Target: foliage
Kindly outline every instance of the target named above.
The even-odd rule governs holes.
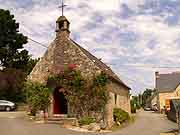
[[[130,116],[128,120],[123,123],[119,123],[119,122],[114,123],[112,127],[111,128],[112,131],[119,131],[121,129],[126,127],[135,122],[135,116]]]
[[[37,63],[40,59],[38,58],[39,59],[34,59],[30,58],[27,64],[27,66],[25,70],[26,73],[29,74],[30,74],[32,70]]]
[[[104,108],[108,100],[108,95],[106,87],[106,83],[108,82],[108,78],[107,78],[106,74],[102,73],[96,76],[95,76],[91,79],[87,80],[83,78],[80,72],[75,70],[74,67],[71,66],[71,68],[69,67],[60,74],[59,74],[56,76],[50,76],[48,80],[50,80],[47,82],[56,82],[56,85],[60,85],[62,87],[66,90],[64,93],[65,94],[69,104],[71,106],[73,114],[77,114],[80,116],[78,117],[84,116],[88,116],[91,111],[100,112],[98,111],[103,111]]]
[[[138,94],[138,96],[133,96],[131,100],[133,106],[136,106],[136,109],[140,109],[141,107],[141,100],[140,102],[141,98]],[[132,108],[133,108],[133,107],[132,106]]]
[[[137,103],[136,107],[138,110],[142,108],[141,107],[139,103]]]
[[[146,89],[143,93],[142,96],[142,102],[143,108],[147,103],[148,99],[149,99],[155,90],[150,89]]]
[[[0,71],[0,99],[8,100],[16,102],[24,102],[25,100],[25,95],[23,90],[23,86],[27,76],[31,71],[35,65],[37,61],[36,59],[30,59],[28,63],[28,68],[26,68],[26,71],[24,71],[20,69],[10,68],[6,68]]]
[[[103,73],[100,74],[94,77],[93,82],[93,83],[90,87],[89,91],[92,92],[89,95],[90,100],[93,102],[90,102],[95,105],[90,109],[94,110],[97,109],[99,111],[104,108],[109,98],[107,91],[106,86],[108,79],[107,75]],[[94,100],[97,103],[95,104],[94,104]]]
[[[26,93],[27,102],[31,110],[31,112],[34,116],[38,110],[43,110],[44,112],[47,111],[48,107],[50,103],[50,93],[51,93],[50,89],[46,87],[46,86],[36,82],[37,83],[30,82],[26,82],[24,89],[24,90]]]
[[[136,104],[135,100],[131,100],[130,102],[131,106],[131,113],[136,113],[136,108],[137,110],[136,105]]]
[[[23,44],[27,44],[27,37],[20,33],[19,32],[19,25],[14,18],[14,15],[11,15],[9,11],[7,10],[0,9],[0,67],[2,68],[0,72],[0,98],[16,102],[22,102],[26,99],[23,98],[25,97],[22,89],[25,79],[29,73],[30,73],[36,62],[36,60],[33,60],[29,54],[28,56],[28,51],[24,49],[23,48]]]
[[[117,122],[122,123],[130,119],[130,117],[128,113],[128,112],[125,111],[119,108],[114,108],[113,113],[114,121]]]
[[[130,102],[131,106],[131,113],[136,113],[137,105],[135,100],[131,100]]]
[[[23,90],[22,91],[23,84],[25,80],[26,76],[26,74],[20,70],[16,69],[5,69],[2,71],[0,71],[0,99],[8,100],[16,102],[21,102],[25,100],[25,96]]]
[[[95,119],[91,117],[86,116],[81,118],[80,117],[79,124],[82,125],[88,125],[95,122]]]
[[[28,51],[24,50],[22,50],[23,48],[23,44],[26,44],[27,42],[27,37],[20,33],[19,32],[19,25],[14,18],[14,15],[11,15],[9,11],[7,10],[0,9],[0,60],[1,66],[3,66],[5,68],[10,68],[23,69],[27,66],[30,56],[28,55]],[[21,48],[21,52],[20,50]]]

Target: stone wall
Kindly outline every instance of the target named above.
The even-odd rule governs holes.
[[[108,127],[111,127],[113,124],[113,109],[116,108],[120,108],[124,110],[130,114],[131,114],[130,103],[130,99],[129,90],[126,88],[112,81],[112,82],[109,83],[107,87],[108,87],[107,90],[108,88],[110,98],[107,105],[106,106],[105,116]],[[116,96],[117,98],[115,98],[115,94]],[[116,101],[114,100],[116,99]]]
[[[110,90],[113,94],[112,101],[113,99],[113,107],[115,107],[120,108],[124,110],[130,114],[131,113],[130,108],[130,97],[129,90],[121,85],[118,84],[112,81],[108,86],[108,90]],[[116,102],[115,99],[115,94],[117,98],[116,97]]]
[[[77,70],[80,70],[83,76],[87,78],[101,72],[100,68],[95,65],[93,61],[88,58],[74,43],[67,38],[63,39],[56,38],[55,40],[50,46],[46,52],[43,58],[41,58],[34,68],[29,77],[30,80],[37,81],[43,83],[45,83],[47,80],[49,75],[52,74],[57,74],[61,71],[64,70],[64,67],[69,64],[74,64],[77,66]]]
[[[33,69],[31,73],[28,77],[28,79],[32,81],[36,81],[42,83],[46,83],[49,75],[51,74],[52,68],[54,64],[54,52],[56,45],[55,41],[53,41],[51,45],[50,45],[48,49],[44,55],[38,62]]]
[[[76,44],[71,41],[70,42],[70,38],[69,40],[64,46],[64,55],[66,59],[64,59],[64,64],[75,64],[77,66],[77,70],[81,71],[82,76],[88,79],[89,78],[93,77],[94,74],[98,74],[101,73],[102,70],[96,65],[95,64],[95,63],[84,54]]]
[[[114,105],[113,107],[114,101],[113,102],[114,94],[115,93],[109,92],[109,96],[110,98],[105,108],[105,114],[104,119],[105,117],[105,123],[107,124],[107,128],[111,128],[114,123],[113,116],[113,111]]]

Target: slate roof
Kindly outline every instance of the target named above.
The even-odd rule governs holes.
[[[69,40],[72,41],[85,55],[91,60],[102,70],[110,77],[115,81],[124,86],[128,89],[130,90],[131,88],[124,83],[110,68],[111,67],[109,67],[105,64],[99,59],[97,58],[85,49],[81,47],[81,46],[71,39]]]
[[[156,88],[158,91],[159,92],[173,92],[180,84],[180,73],[172,73],[170,74],[158,74],[156,77]]]

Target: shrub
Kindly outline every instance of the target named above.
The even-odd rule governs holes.
[[[119,108],[114,108],[113,113],[114,121],[117,122],[123,123],[124,122],[128,120],[129,120],[130,117],[128,113],[125,111]]]
[[[11,68],[7,68],[2,71],[0,69],[0,99],[7,100],[9,100],[17,103],[18,102],[24,102],[25,100],[25,96],[23,90],[22,91],[23,86],[26,76],[26,75],[22,70],[18,69]]]
[[[82,125],[88,125],[95,122],[95,119],[91,117],[89,117],[85,116],[87,117],[83,117],[79,120],[79,124]]]
[[[135,100],[131,100],[130,105],[131,103],[131,113],[136,113],[136,105],[134,101]]]
[[[34,115],[36,115],[36,112],[39,110],[43,110],[45,114],[45,111],[47,111],[47,109],[50,103],[50,91],[51,93],[50,89],[49,89],[45,86],[39,83],[27,82],[26,83],[24,89],[26,93],[27,102],[31,110],[31,114]]]
[[[136,108],[139,110],[140,108],[141,110],[141,108],[140,104],[137,104]]]

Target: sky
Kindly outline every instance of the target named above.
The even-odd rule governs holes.
[[[132,88],[131,92],[133,95],[141,93],[147,88],[155,88],[155,71],[159,71],[160,73],[179,72],[180,68],[158,68],[161,67],[180,67],[180,42],[180,0],[65,0],[65,4],[68,5],[65,9],[65,15],[71,23],[70,28],[71,34],[71,38],[98,58],[101,58],[103,62],[110,66],[117,75],[128,85]],[[55,37],[55,20],[61,15],[61,11],[58,7],[60,4],[61,0],[0,0],[0,8],[6,9],[11,11],[11,14],[14,14],[16,19],[20,24],[20,32],[29,37],[47,46],[50,44]],[[46,50],[47,49],[31,41],[24,46],[34,58],[42,57]]]

